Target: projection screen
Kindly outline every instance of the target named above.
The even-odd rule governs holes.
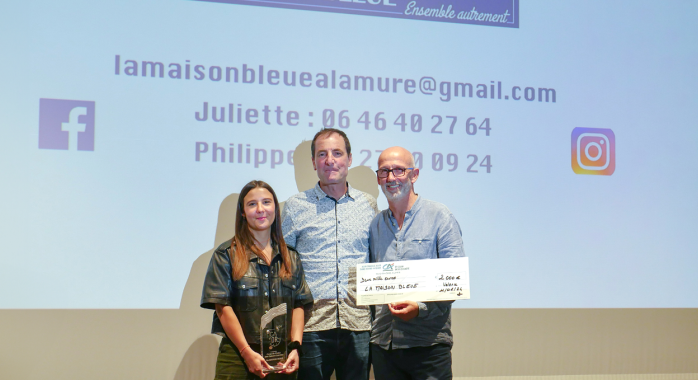
[[[413,152],[421,172],[415,187],[420,196],[446,204],[458,219],[470,262],[472,299],[455,303],[463,308],[698,308],[698,168],[697,26],[695,2],[616,1],[422,0],[209,1],[165,0],[9,2],[1,6],[0,24],[3,58],[0,62],[1,159],[3,183],[0,204],[3,243],[0,253],[0,308],[178,308],[193,261],[213,248],[221,203],[253,178],[269,181],[282,201],[299,191],[296,171],[308,169],[294,161],[295,150],[323,127],[341,128],[350,137],[356,176],[375,169],[379,152],[397,144]],[[384,196],[376,191],[380,209],[388,208]]]

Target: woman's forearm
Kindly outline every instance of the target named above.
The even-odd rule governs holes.
[[[298,307],[293,309],[292,314],[292,318],[291,337],[292,341],[297,341],[302,343],[303,332],[305,323],[304,318],[304,311],[303,307]]]
[[[216,312],[227,335],[238,349],[239,351],[243,351],[248,345],[238,319],[232,308],[233,307],[216,304]]]

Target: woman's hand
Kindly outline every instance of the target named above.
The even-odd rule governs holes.
[[[298,353],[296,349],[295,349],[290,352],[286,361],[283,365],[284,365],[284,370],[279,373],[289,374],[294,372],[298,369],[299,365],[299,358]]]
[[[263,359],[263,357],[250,348],[243,349],[242,356],[246,365],[250,372],[263,379],[267,374],[263,373],[263,369],[269,369],[273,368]]]

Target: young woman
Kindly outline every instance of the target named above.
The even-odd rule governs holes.
[[[272,379],[288,379],[298,369],[300,345],[302,341],[304,322],[304,308],[312,305],[313,299],[305,280],[298,253],[287,247],[282,236],[279,205],[273,189],[264,181],[251,181],[241,190],[238,202],[234,238],[220,245],[212,256],[203,287],[201,307],[214,309],[212,332],[223,335],[216,366],[216,380],[265,378]],[[263,343],[264,353],[272,350],[284,341],[289,342],[287,359],[282,363],[267,363],[260,354]],[[283,303],[287,305],[286,317],[278,317],[264,327],[260,341],[260,321],[267,311]],[[276,374],[263,372],[277,365],[285,368]]]

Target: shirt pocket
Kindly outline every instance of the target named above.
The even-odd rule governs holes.
[[[283,302],[291,303],[289,306],[293,309],[293,302],[294,298],[293,296],[297,290],[297,276],[292,276],[287,279],[281,279],[281,289],[283,300]]]
[[[435,257],[435,253],[433,247],[433,239],[427,238],[417,238],[415,239],[411,239],[407,241],[405,252],[402,258],[404,260],[414,260],[425,259]]]
[[[259,289],[260,278],[245,276],[239,280],[234,282],[233,287],[234,292],[233,297],[233,302],[237,307],[238,310],[246,312],[250,312],[255,310],[258,308],[260,300]]]

